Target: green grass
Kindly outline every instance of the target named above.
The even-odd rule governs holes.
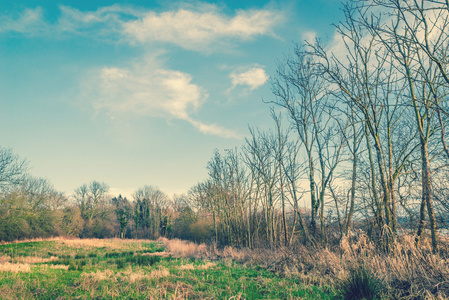
[[[13,257],[18,256],[31,256],[50,257],[52,253],[45,250],[54,246],[55,242],[51,241],[39,241],[37,242],[28,242],[16,243],[0,245],[0,255],[5,255]]]
[[[228,260],[215,262],[153,255],[164,250],[161,244],[141,241],[127,241],[123,244],[118,239],[108,244],[95,246],[95,242],[81,246],[60,241],[45,241],[0,245],[0,255],[11,257],[10,261],[19,265],[22,258],[30,255],[43,260],[28,264],[30,268],[28,272],[18,272],[14,270],[2,270],[0,262],[0,299],[55,299],[59,297],[66,299],[169,299],[175,298],[188,299],[228,299],[232,297],[243,299],[339,299],[335,290],[323,287],[305,286],[296,278],[284,278],[257,266],[247,266]]]

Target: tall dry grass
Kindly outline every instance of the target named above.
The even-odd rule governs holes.
[[[165,250],[175,257],[192,258],[204,259],[205,258],[213,258],[216,256],[216,252],[213,246],[208,246],[204,243],[198,244],[188,241],[176,239],[172,239],[170,240],[164,237],[158,239],[158,242],[162,242],[164,246]]]
[[[378,249],[366,234],[360,233],[355,236],[343,238],[338,246],[332,249],[326,248],[307,248],[303,246],[297,246],[293,249],[281,247],[275,250],[263,249],[238,249],[230,247],[219,249],[215,245],[196,244],[188,241],[160,239],[169,253],[177,257],[211,259],[229,259],[250,265],[260,265],[283,276],[294,276],[298,278],[305,284],[338,287],[348,279],[353,271],[361,269],[366,270],[382,282],[387,296],[396,299],[449,299],[449,246],[447,241],[442,240],[442,250],[440,255],[433,255],[429,241],[425,240],[417,248],[413,236],[407,235],[400,236],[390,247],[390,251],[387,253]]]

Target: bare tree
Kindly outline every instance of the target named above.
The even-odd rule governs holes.
[[[92,221],[95,217],[99,217],[103,213],[104,209],[107,204],[108,197],[107,193],[109,189],[108,184],[100,182],[94,180],[88,184],[84,184],[77,188],[73,196],[81,211],[81,215],[85,220]]]
[[[4,192],[18,184],[22,182],[24,178],[26,172],[28,168],[28,164],[27,161],[14,154],[11,149],[5,148],[0,147],[0,191]]]
[[[342,148],[344,143],[337,133],[338,129],[334,123],[335,119],[330,116],[334,113],[335,100],[328,92],[325,79],[313,55],[309,55],[302,47],[296,47],[294,57],[287,59],[284,65],[278,66],[277,76],[273,81],[273,92],[277,99],[273,103],[286,110],[292,125],[296,131],[303,147],[308,164],[306,170],[309,182],[311,203],[311,228],[315,235],[317,228],[317,218],[320,217],[320,231],[321,241],[324,242],[324,229],[325,197],[330,179],[339,163]]]

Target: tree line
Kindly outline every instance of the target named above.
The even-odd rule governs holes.
[[[431,0],[368,0],[349,2],[342,7],[346,19],[335,25],[336,37],[328,46],[320,40],[301,42],[278,66],[276,73],[271,79],[273,97],[268,101],[272,125],[269,131],[251,127],[243,147],[215,152],[207,165],[208,177],[190,189],[188,193],[171,199],[156,188],[147,185],[134,193],[132,201],[122,197],[108,197],[106,184],[95,181],[79,187],[69,200],[52,189],[48,181],[25,176],[20,171],[26,164],[5,148],[1,153],[4,166],[0,164],[1,206],[2,229],[0,239],[5,240],[32,235],[55,234],[102,237],[115,236],[134,238],[178,237],[244,247],[308,245],[318,246],[336,242],[358,230],[362,230],[385,251],[400,233],[414,233],[418,245],[425,236],[430,236],[433,252],[438,252],[438,230],[448,227],[448,167],[449,152],[446,135],[448,120],[449,5],[447,1]]]
[[[73,195],[66,195],[56,190],[48,179],[37,178],[28,174],[28,162],[14,154],[10,148],[0,148],[0,241],[11,241],[29,238],[60,236],[70,236],[84,238],[107,238],[111,237],[156,239],[162,236],[204,241],[208,234],[207,228],[194,231],[195,226],[202,229],[201,221],[189,206],[185,196],[175,196],[170,198],[156,187],[148,185],[138,189],[133,193],[131,201],[120,195],[115,197],[109,193],[109,188],[106,183],[94,180],[75,189]]]

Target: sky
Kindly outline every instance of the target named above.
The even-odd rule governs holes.
[[[268,104],[263,102],[273,100],[269,78],[275,75],[277,65],[293,50],[295,44],[316,37],[331,40],[335,31],[333,25],[342,18],[340,1],[334,0],[261,1],[166,1],[136,0],[121,1],[89,0],[25,0],[21,1],[0,1],[0,146],[12,149],[14,153],[28,160],[32,176],[49,179],[56,189],[70,196],[78,186],[93,180],[107,183],[111,194],[129,196],[136,190],[146,185],[156,186],[169,195],[185,193],[196,184],[207,178],[206,166],[214,151],[241,147],[249,133],[248,126],[264,129],[272,126]]]

